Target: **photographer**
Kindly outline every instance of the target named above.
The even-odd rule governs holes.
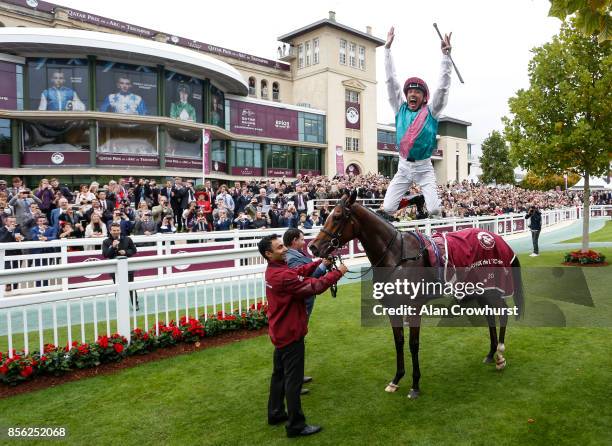
[[[169,216],[166,216],[162,221],[158,227],[158,232],[161,233],[176,233],[177,229],[174,225],[174,221],[173,217]]]
[[[134,235],[152,235],[157,233],[157,226],[152,219],[152,215],[151,211],[144,211],[141,216],[141,218],[136,221],[134,228]],[[173,217],[168,217],[171,219]]]
[[[170,217],[174,220],[174,213],[172,209],[168,204],[168,200],[165,195],[160,195],[159,200],[160,204],[152,209],[152,217],[156,224],[160,224],[165,217]]]
[[[253,224],[251,219],[244,212],[240,212],[238,217],[234,220],[234,225],[235,229],[246,230],[251,229],[253,228]]]
[[[533,257],[539,256],[539,248],[538,243],[539,237],[541,230],[541,213],[536,205],[531,205],[528,213],[526,214],[525,219],[530,219],[529,226],[531,230],[533,247],[533,253],[529,255]]]
[[[204,232],[208,231],[208,223],[207,219],[205,215],[202,211],[198,211],[196,219],[193,225],[190,229],[190,232]]]
[[[43,205],[41,201],[37,196],[33,195],[30,189],[23,189],[9,201],[9,205],[13,207],[14,213],[16,218],[17,224],[21,226],[29,217],[31,214],[30,205],[35,202],[40,206]]]
[[[133,226],[124,211],[120,209],[115,209],[113,212],[112,220],[108,222],[107,226],[108,228],[108,232],[110,233],[111,226],[116,223],[121,229],[121,236],[126,237],[130,235]]]

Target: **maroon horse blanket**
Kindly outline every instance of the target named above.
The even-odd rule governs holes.
[[[430,259],[440,258],[440,264],[436,265],[444,268],[444,276],[445,281],[482,282],[484,290],[493,289],[500,290],[505,298],[514,293],[514,287],[511,266],[515,256],[511,248],[501,236],[485,230],[474,228],[454,232],[440,233],[434,233],[429,239],[435,243],[440,255],[436,256],[434,247],[429,242],[428,249]]]

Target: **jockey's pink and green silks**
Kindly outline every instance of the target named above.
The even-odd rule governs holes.
[[[433,151],[436,147],[436,137],[438,126],[438,121],[432,114],[429,107],[425,104],[417,111],[413,111],[409,109],[408,105],[405,101],[399,108],[395,118],[397,145],[400,149],[400,156],[404,159],[409,157],[415,160],[422,160],[431,157]]]

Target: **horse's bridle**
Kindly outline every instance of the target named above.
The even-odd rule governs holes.
[[[322,227],[320,231],[330,237],[329,245],[335,250],[340,247],[340,240],[343,231],[346,225],[351,217],[351,212],[349,207],[343,204],[342,209],[343,212],[342,217],[342,221],[337,231],[334,233],[323,228]]]
[[[419,244],[419,249],[416,255],[412,257],[403,257],[404,241],[400,231],[396,227],[394,237],[390,239],[383,252],[379,260],[371,265],[365,272],[356,277],[352,277],[349,279],[359,279],[367,275],[370,271],[379,266],[385,258],[391,246],[400,233],[401,247],[401,259],[395,266],[395,268],[405,261],[415,261],[422,258],[426,250],[426,246],[421,237],[415,232],[409,231],[408,233],[416,238]],[[342,209],[342,221],[335,233],[334,233],[323,228],[320,231],[327,235],[330,239],[329,243],[333,250],[339,249],[341,245],[340,240],[344,229],[351,217],[351,211],[349,207],[343,204]],[[336,267],[336,259],[343,263],[340,252],[336,255],[330,256],[334,267]]]

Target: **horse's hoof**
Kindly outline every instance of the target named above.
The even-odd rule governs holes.
[[[406,396],[410,399],[417,399],[420,395],[420,390],[411,389],[408,395]]]
[[[393,393],[397,391],[399,387],[398,385],[391,383],[390,383],[386,386],[385,391],[388,393]]]
[[[483,360],[483,363],[487,364],[495,362],[493,356],[491,356],[487,355]]]
[[[496,362],[496,370],[502,370],[504,369],[506,365],[506,361],[505,358],[499,358]]]

